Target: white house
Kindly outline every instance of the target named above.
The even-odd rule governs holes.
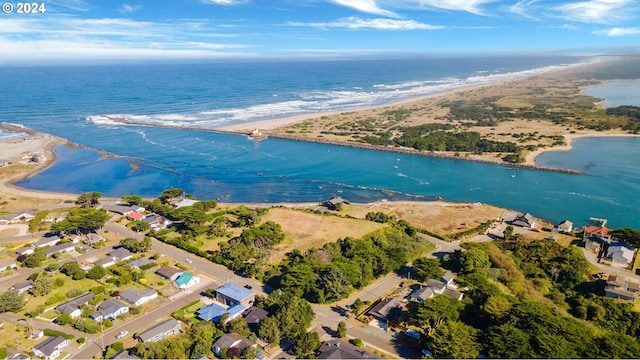
[[[55,359],[60,356],[61,349],[68,345],[69,345],[70,341],[61,336],[57,336],[53,337],[49,337],[42,342],[33,347],[33,351],[35,356],[44,358],[47,360],[51,360]]]
[[[185,291],[192,287],[192,286],[197,284],[200,282],[200,278],[191,274],[187,272],[183,272],[173,283],[173,285],[178,288]]]
[[[158,297],[157,291],[150,289],[144,292],[141,292],[135,289],[130,288],[125,290],[120,293],[120,298],[130,304],[135,306],[139,306],[145,303],[154,299]]]
[[[91,318],[98,322],[101,322],[105,319],[110,319],[112,320],[119,316],[127,313],[129,309],[128,306],[117,300],[111,299],[102,302],[99,307],[99,310],[90,315],[90,319]]]

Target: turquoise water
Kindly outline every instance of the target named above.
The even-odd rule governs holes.
[[[586,94],[597,98],[604,99],[603,106],[606,107],[615,107],[625,105],[640,106],[640,80],[617,80],[601,85],[590,87],[585,90]]]
[[[583,146],[580,138],[572,151],[541,156],[542,166],[565,161],[567,167],[585,171],[582,176],[531,170],[518,170],[502,166],[397,154],[275,139],[253,142],[242,136],[181,129],[114,124],[101,114],[120,115],[152,125],[207,126],[303,113],[357,108],[446,90],[467,84],[486,83],[577,62],[584,59],[567,57],[504,58],[417,59],[408,60],[243,64],[218,64],[53,68],[0,68],[0,90],[4,101],[0,111],[0,121],[18,123],[123,157],[104,159],[100,153],[84,149],[56,148],[60,160],[48,170],[20,184],[29,188],[72,192],[99,191],[108,196],[133,194],[156,196],[168,187],[180,187],[200,198],[237,202],[294,202],[321,201],[338,194],[351,201],[366,202],[381,199],[433,199],[439,197],[453,201],[480,202],[527,212],[554,222],[568,219],[577,224],[585,224],[590,216],[608,218],[612,227],[640,227],[640,207],[638,203],[640,157],[631,152],[639,147],[635,140],[601,139]]]

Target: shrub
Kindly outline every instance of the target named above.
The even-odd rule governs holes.
[[[76,340],[78,344],[84,344],[86,341],[87,340],[83,337],[81,337]]]
[[[60,336],[65,338],[66,339],[73,339],[74,337],[73,335],[67,334],[63,332],[52,329],[44,329],[43,333],[44,333],[45,336]]]
[[[359,338],[355,338],[348,341],[351,343],[355,346],[359,348],[363,348],[364,346],[363,341]]]

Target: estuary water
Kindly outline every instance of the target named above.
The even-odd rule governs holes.
[[[0,68],[0,88],[5,104],[0,110],[0,120],[20,124],[121,156],[108,158],[93,150],[62,147],[56,148],[59,161],[48,170],[18,184],[27,188],[70,192],[99,191],[108,196],[129,195],[156,196],[168,187],[180,187],[200,198],[236,202],[314,202],[338,195],[355,202],[366,202],[382,199],[443,199],[453,201],[480,202],[527,212],[553,222],[569,219],[578,225],[585,224],[589,217],[607,218],[611,227],[640,227],[640,208],[637,195],[640,190],[640,160],[619,163],[621,150],[630,152],[623,158],[640,159],[635,149],[640,148],[636,138],[577,139],[572,151],[548,153],[540,157],[541,165],[566,167],[586,172],[579,175],[511,168],[503,166],[391,153],[270,138],[259,142],[252,141],[243,136],[176,128],[161,128],[154,125],[169,125],[208,128],[217,125],[321,111],[332,111],[357,108],[443,91],[467,84],[485,83],[579,63],[584,58],[533,58],[431,59],[292,63],[124,66],[65,68]],[[145,123],[150,126],[125,125],[111,122],[104,115],[117,115]]]

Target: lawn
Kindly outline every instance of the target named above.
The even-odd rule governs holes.
[[[284,208],[271,208],[262,218],[263,221],[272,221],[280,224],[286,235],[285,240],[275,248],[271,255],[271,262],[278,262],[285,257],[285,254],[297,248],[303,251],[313,248],[319,248],[328,242],[334,242],[340,238],[349,237],[357,238],[388,225],[373,222],[361,219],[351,219],[328,215],[320,215],[299,210]]]
[[[192,303],[187,306],[172,313],[172,317],[179,320],[189,323],[194,324],[201,320],[197,319],[195,314],[197,310],[204,306],[204,303],[198,300]]]

